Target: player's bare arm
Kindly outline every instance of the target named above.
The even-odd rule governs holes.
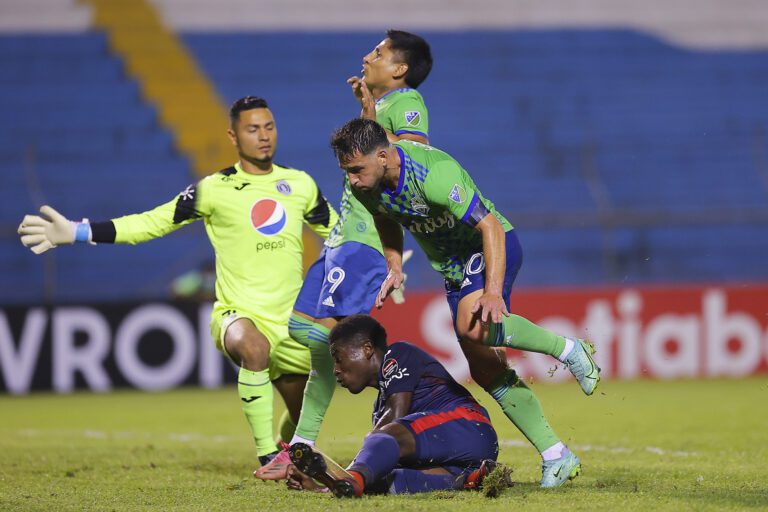
[[[365,119],[376,121],[376,102],[371,92],[365,82],[364,78],[353,76],[348,79],[347,82],[352,88],[353,93],[355,97],[361,105],[361,117]]]
[[[474,227],[482,233],[483,252],[486,268],[485,267],[486,278],[484,292],[473,305],[472,314],[479,314],[481,322],[486,322],[501,323],[502,315],[510,316],[502,295],[503,282],[506,262],[505,247],[505,235],[504,228],[494,215],[488,214]]]
[[[374,430],[379,430],[398,419],[407,415],[410,409],[412,400],[412,392],[401,392],[392,394],[385,402],[384,412],[379,419],[374,427]]]
[[[396,440],[399,446],[401,458],[409,458],[414,456],[416,452],[416,442],[414,437],[410,430],[396,420],[407,416],[411,410],[412,392],[400,392],[392,394],[388,397],[384,405],[383,413],[371,433],[381,432],[391,436]]]
[[[295,465],[290,464],[287,469],[287,487],[292,490],[306,490],[316,492],[327,492],[327,488],[324,486],[318,483],[312,478],[298,469]]]
[[[404,279],[402,266],[403,238],[403,233],[398,223],[382,215],[374,215],[374,222],[382,243],[384,255],[387,262],[388,273],[386,278],[381,287],[380,293],[376,300],[376,307],[381,308],[384,302],[391,292],[400,287]]]
[[[365,82],[364,78],[362,79],[356,76],[348,78],[347,83],[352,86],[353,93],[361,105],[361,118],[377,121],[376,110],[376,101]],[[404,133],[397,135],[385,129],[389,142],[393,143],[399,140],[409,140],[425,144],[429,144],[428,138],[419,134],[411,133]]]

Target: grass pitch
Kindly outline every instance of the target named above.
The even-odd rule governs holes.
[[[289,491],[280,483],[256,481],[250,474],[256,466],[255,451],[233,387],[215,391],[186,389],[163,393],[118,392],[109,394],[35,395],[24,397],[0,397],[0,510],[182,510],[327,511],[335,510],[418,511],[473,510],[623,510],[768,510],[768,485],[764,479],[768,462],[768,379],[662,382],[603,382],[595,397],[585,398],[574,383],[534,386],[556,431],[582,459],[583,475],[559,489],[543,491],[537,488],[540,471],[538,455],[504,417],[489,396],[474,387],[470,389],[491,412],[502,442],[500,461],[511,467],[514,486],[493,500],[472,492],[372,497],[355,500],[336,500],[330,496]],[[353,396],[339,388],[323,428],[319,446],[344,465],[352,459],[369,427],[373,392]]]

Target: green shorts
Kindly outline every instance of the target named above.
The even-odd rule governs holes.
[[[286,374],[295,374],[308,375],[311,369],[310,354],[309,349],[298,343],[289,336],[287,323],[277,323],[263,317],[240,308],[236,308],[216,302],[211,315],[211,334],[218,349],[231,359],[229,355],[224,349],[223,341],[227,328],[235,321],[242,318],[248,318],[267,339],[270,344],[270,354],[269,371],[270,377],[273,381]]]

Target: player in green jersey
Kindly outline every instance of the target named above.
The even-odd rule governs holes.
[[[432,65],[431,49],[421,37],[404,31],[388,30],[387,37],[363,58],[362,77],[353,76],[347,80],[362,107],[361,118],[375,120],[385,128],[389,140],[393,142],[405,139],[424,143],[428,143],[428,113],[422,97],[417,88],[430,73]]]
[[[70,222],[48,205],[39,209],[45,217],[27,215],[18,228],[22,243],[38,254],[52,248],[77,242],[135,244],[163,236],[201,218],[216,255],[216,297],[211,320],[211,332],[217,347],[239,366],[238,389],[244,412],[256,443],[261,463],[268,462],[267,456],[276,451],[272,431],[273,383],[284,399],[294,422],[298,420],[302,397],[310,367],[309,351],[289,337],[287,325],[291,310],[302,281],[302,225],[306,224],[323,237],[327,236],[337,219],[336,213],[323,196],[313,179],[304,172],[273,163],[277,140],[276,122],[265,100],[254,97],[245,97],[235,102],[231,108],[228,135],[240,158],[236,164],[187,187],[179,196],[151,210],[102,222]]]
[[[379,238],[370,215],[351,193],[349,182],[345,177],[338,222],[332,231],[319,258],[308,271],[289,323],[290,334],[296,340],[309,348],[312,356],[312,371],[309,380],[319,385],[307,388],[299,421],[290,444],[297,442],[314,445],[336,385],[328,344],[328,333],[339,320],[352,314],[369,313],[388,273]],[[426,143],[428,134],[428,114],[422,98],[416,89],[428,76],[432,63],[430,47],[424,39],[408,32],[389,30],[385,39],[363,58],[363,78],[353,77],[348,80],[356,97],[362,106],[362,117],[377,121],[387,129],[387,136],[393,141],[408,139]],[[287,450],[283,450],[268,464],[255,472],[255,476],[264,479],[284,479],[290,460]]]
[[[487,365],[487,346],[506,347],[548,354],[558,359],[569,368],[586,394],[591,396],[599,381],[599,370],[592,358],[593,347],[587,341],[558,336],[508,311],[511,288],[522,261],[522,251],[513,227],[480,192],[466,171],[450,155],[431,146],[405,141],[390,144],[382,127],[368,120],[356,119],[349,122],[333,135],[331,143],[340,165],[349,178],[354,194],[374,217],[388,263],[388,276],[377,299],[378,308],[402,279],[401,257],[403,240],[401,225],[409,230],[428,257],[433,268],[443,275],[457,334],[475,380],[498,401],[505,413],[541,453],[543,461],[542,487],[556,487],[579,474],[581,467],[580,461],[557,437],[545,418],[538,400],[512,370],[496,365]]]

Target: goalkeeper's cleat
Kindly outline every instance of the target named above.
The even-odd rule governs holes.
[[[287,443],[281,442],[281,450],[273,457],[258,469],[254,471],[254,477],[264,480],[280,480],[287,479],[287,472],[288,466],[292,463],[288,451],[289,446]]]
[[[580,339],[573,339],[574,343],[574,347],[564,361],[565,365],[576,379],[584,393],[588,396],[593,394],[600,381],[600,373],[601,369],[596,365],[592,356],[595,352],[595,348],[590,342]]]
[[[489,474],[496,468],[496,461],[489,459],[484,459],[481,463],[479,468],[467,474],[463,474],[458,477],[456,483],[455,488],[459,489],[476,490],[480,489],[485,478]]]
[[[554,488],[563,485],[567,480],[571,480],[580,474],[581,470],[581,464],[579,458],[566,448],[564,453],[560,458],[543,462],[542,471],[541,488]]]
[[[290,458],[293,464],[301,471],[324,485],[338,498],[345,497],[361,497],[363,490],[359,483],[350,475],[342,477],[332,475],[322,454],[313,450],[310,446],[304,443],[294,443],[289,450]]]

